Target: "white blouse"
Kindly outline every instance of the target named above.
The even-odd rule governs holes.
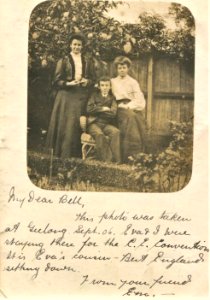
[[[119,104],[118,108],[119,107],[129,108],[131,109],[138,110],[142,110],[145,108],[146,102],[143,94],[138,83],[135,79],[128,75],[123,78],[119,76],[116,77],[111,79],[112,89],[112,91],[117,100],[127,98],[131,100],[128,104]]]
[[[82,63],[81,54],[79,53],[80,54],[75,54],[71,52],[71,55],[73,59],[75,66],[75,79],[77,80],[81,80],[82,76]]]

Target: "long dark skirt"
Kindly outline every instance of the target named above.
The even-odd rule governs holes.
[[[55,156],[64,158],[77,157],[81,157],[81,145],[80,138],[81,134],[80,123],[80,117],[85,105],[84,89],[78,87],[71,90],[59,90],[56,97],[52,113],[47,136],[46,145],[46,149],[53,149]]]
[[[118,123],[118,128],[120,129],[121,137],[121,147],[123,163],[128,161],[128,157],[141,152],[144,152],[145,146],[145,122],[144,113],[141,111],[134,111],[129,109],[119,108],[118,109],[117,119]]]

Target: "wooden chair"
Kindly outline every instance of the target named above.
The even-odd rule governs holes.
[[[96,145],[95,141],[92,137],[91,135],[86,132],[87,128],[87,118],[85,116],[81,116],[80,119],[80,125],[83,132],[81,135],[82,153],[82,159],[86,159],[91,151],[95,149]]]

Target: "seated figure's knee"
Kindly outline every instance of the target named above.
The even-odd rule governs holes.
[[[116,129],[113,134],[113,136],[117,137],[120,136],[120,130],[118,129]]]
[[[99,133],[95,135],[94,138],[97,144],[100,143],[101,144],[102,143],[106,143],[107,139],[106,141],[106,137],[103,133]]]
[[[120,131],[117,127],[113,132],[113,137],[117,138],[120,137]]]

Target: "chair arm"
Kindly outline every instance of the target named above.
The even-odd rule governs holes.
[[[80,119],[80,126],[83,132],[86,132],[87,128],[87,117],[85,116],[81,116]]]

